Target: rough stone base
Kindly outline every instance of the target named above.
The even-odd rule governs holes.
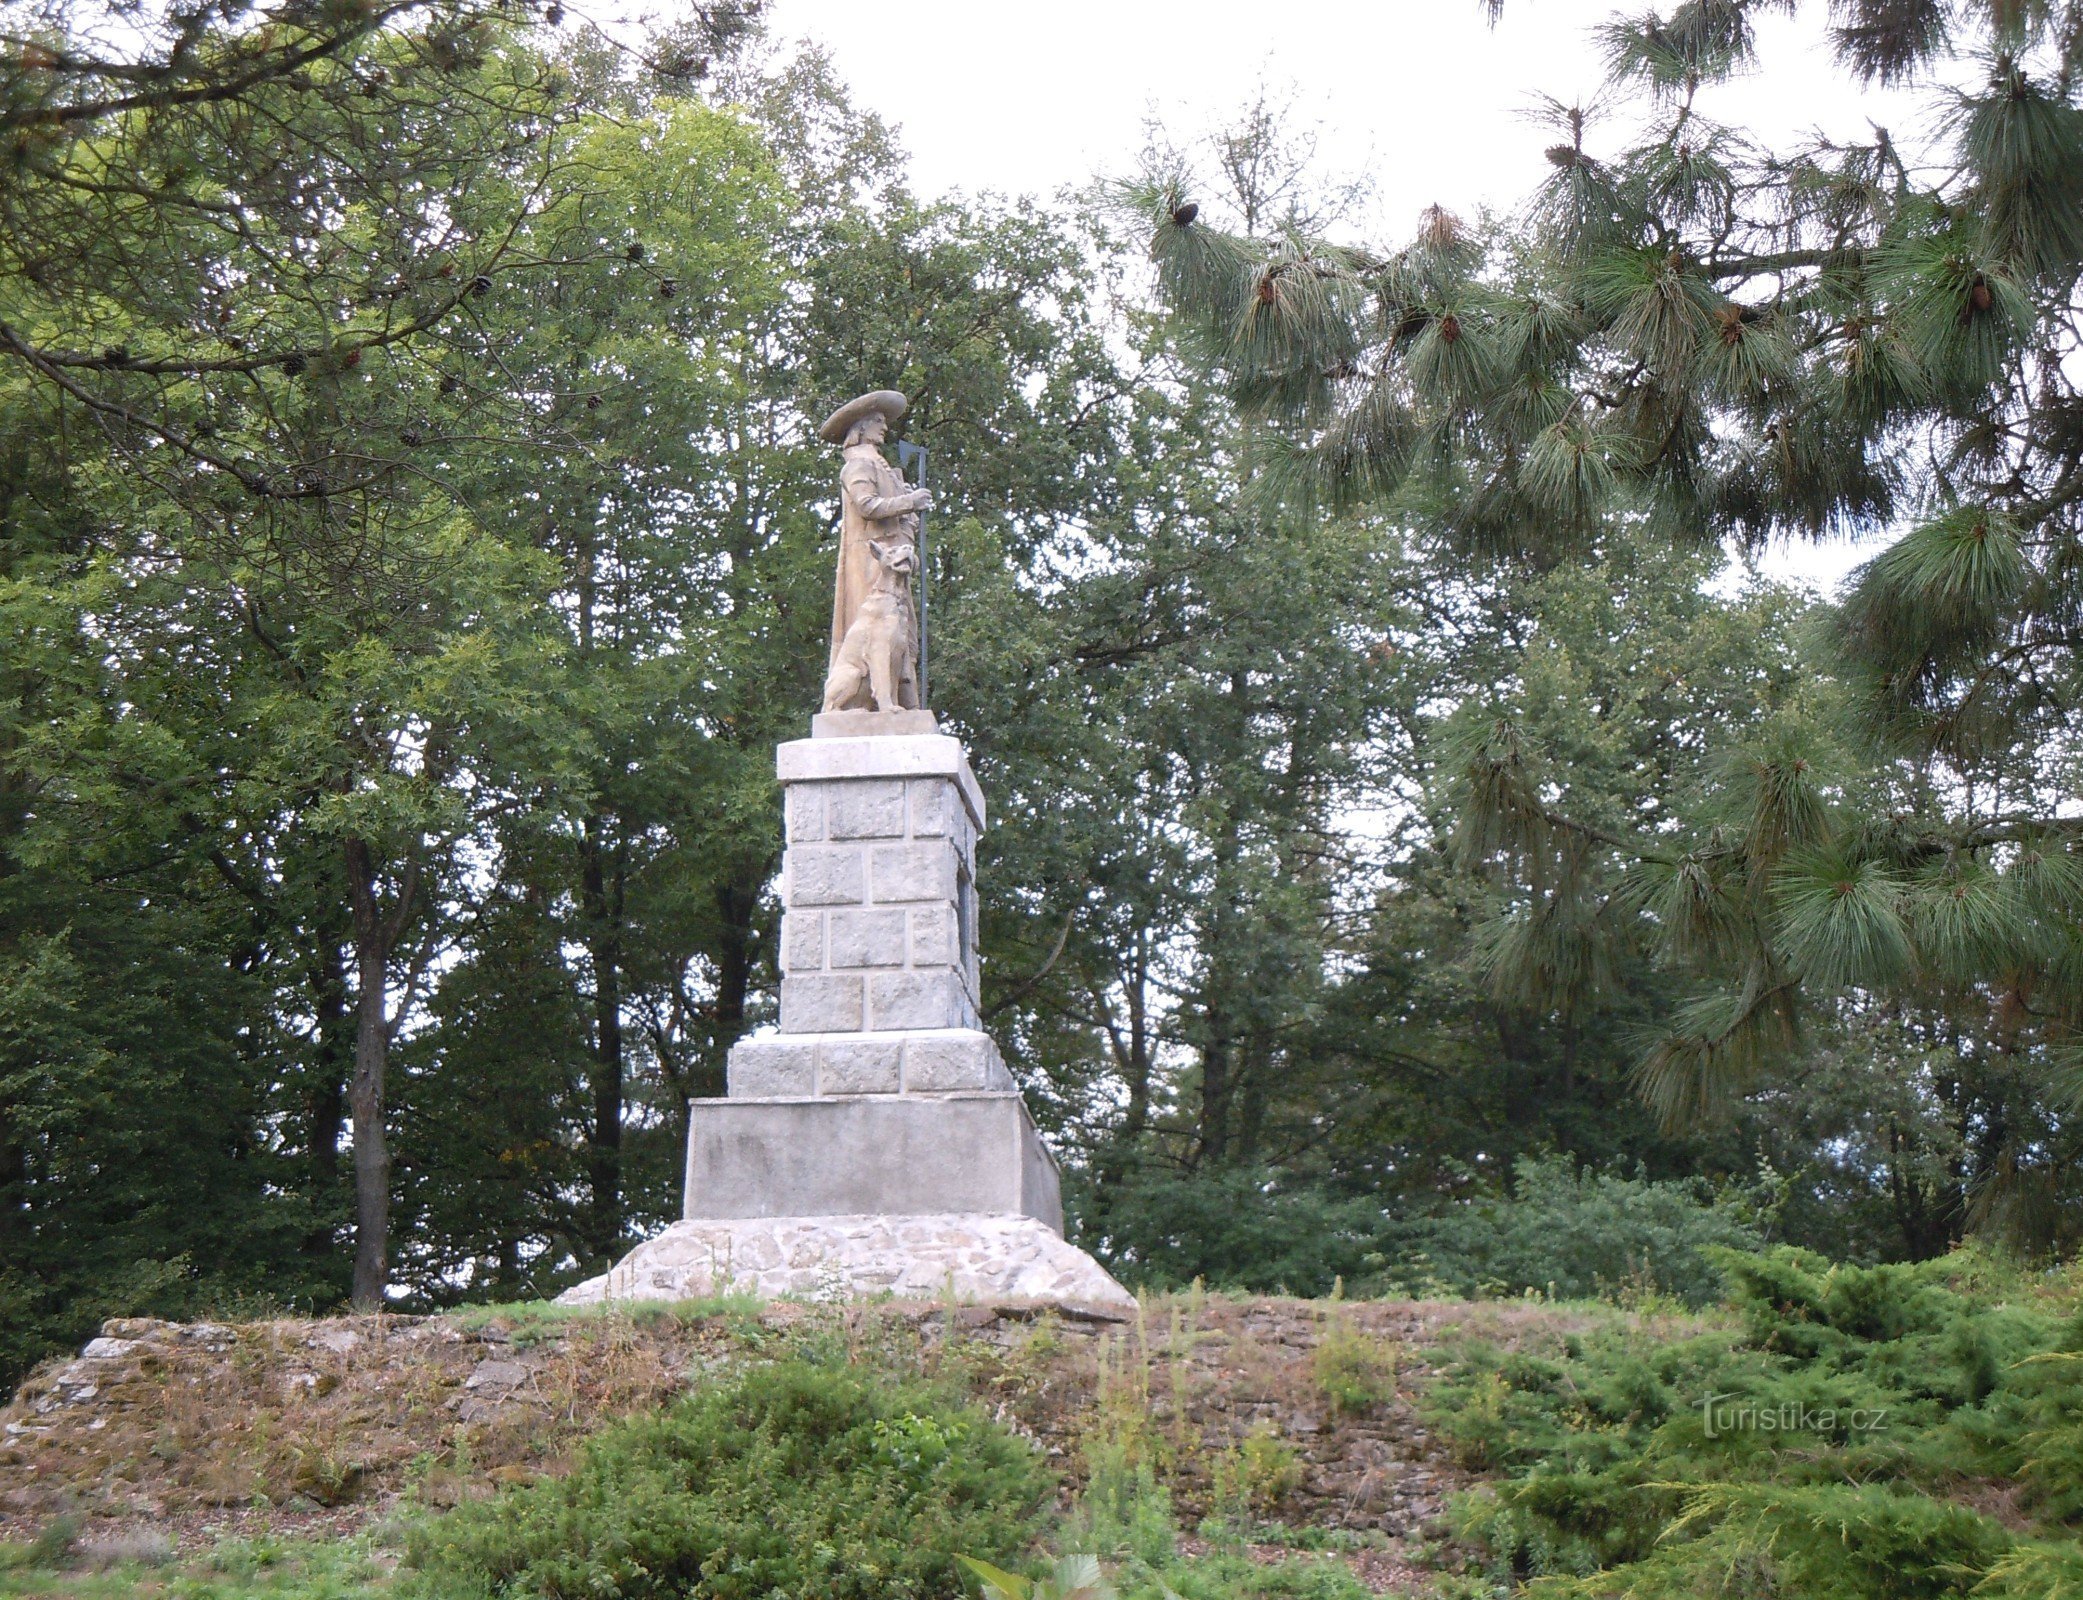
[[[1098,1309],[1130,1310],[1135,1300],[1088,1255],[1030,1217],[946,1213],[933,1215],[785,1217],[677,1223],[638,1247],[606,1274],[583,1282],[558,1297],[561,1304],[578,1305],[613,1300],[681,1300],[729,1292],[839,1299],[950,1296],[962,1302],[1037,1300]]]

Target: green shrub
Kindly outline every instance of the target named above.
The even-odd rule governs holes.
[[[1335,1312],[1327,1315],[1312,1361],[1313,1374],[1334,1415],[1360,1415],[1394,1397],[1400,1350],[1394,1343],[1367,1334]]]
[[[1702,1184],[1578,1170],[1566,1154],[1519,1160],[1509,1195],[1465,1203],[1433,1216],[1403,1220],[1388,1226],[1378,1247],[1386,1261],[1377,1286],[1401,1291],[1516,1296],[1531,1291],[1569,1299],[1652,1290],[1698,1307],[1718,1299],[1721,1279],[1710,1256],[1713,1246],[1754,1249],[1762,1244],[1755,1195],[1715,1195]]]
[[[1341,1197],[1269,1170],[1223,1166],[1188,1173],[1143,1166],[1102,1190],[1075,1188],[1068,1198],[1080,1223],[1079,1242],[1095,1253],[1124,1284],[1158,1290],[1180,1289],[1198,1279],[1216,1288],[1315,1296],[1328,1294],[1341,1276],[1352,1278],[1378,1245],[1385,1218],[1376,1201]]]
[[[749,1370],[728,1387],[693,1394],[663,1412],[618,1423],[592,1438],[570,1477],[531,1485],[418,1525],[408,1539],[408,1556],[432,1596],[465,1593],[571,1600],[764,1600],[776,1594],[883,1600],[963,1594],[957,1553],[1008,1555],[1030,1543],[1050,1482],[1045,1468],[1027,1445],[976,1411],[921,1385],[880,1380],[843,1367],[792,1361]]]
[[[2057,1541],[2083,1512],[2083,1346],[2083,1324],[2063,1321],[2060,1297],[1953,1262],[1859,1268],[1783,1247],[1761,1253],[1707,1252],[1727,1275],[1733,1320],[1684,1333],[1617,1314],[1539,1354],[1467,1340],[1436,1356],[1442,1375],[1420,1398],[1420,1412],[1462,1463],[1499,1475],[1500,1482],[1455,1504],[1459,1530],[1488,1551],[1499,1577],[1540,1578],[1529,1594],[1689,1599],[1726,1595],[1911,1600],[1919,1596],[2026,1595],[2036,1574],[2067,1574]],[[2020,1484],[2049,1541],[1982,1513],[1980,1480]]]

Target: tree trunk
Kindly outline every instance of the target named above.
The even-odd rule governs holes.
[[[342,842],[349,891],[356,980],[354,1065],[347,1096],[351,1115],[355,1185],[356,1247],[351,1293],[353,1307],[364,1312],[382,1309],[387,1285],[390,1156],[385,1125],[387,1055],[391,1029],[386,990],[390,954],[411,912],[416,876],[407,871],[389,917],[384,916],[372,851],[365,840],[351,837]]]
[[[6,1105],[0,1105],[0,1260],[20,1260],[20,1249],[25,1239],[27,1226],[28,1170],[25,1150],[14,1132],[13,1119]]]
[[[315,1046],[305,1095],[306,1183],[316,1221],[303,1243],[304,1254],[322,1258],[330,1257],[335,1246],[333,1211],[339,1180],[339,1134],[346,1107],[346,1090],[353,1059],[352,1038],[358,1030],[350,1020],[348,988],[342,953],[343,936],[352,929],[320,928],[314,985]]]
[[[1139,1139],[1147,1129],[1150,1103],[1151,1065],[1147,989],[1149,973],[1149,938],[1147,929],[1138,929],[1135,938],[1135,953],[1127,997],[1129,1012],[1129,1045],[1126,1078],[1127,1101],[1123,1125],[1124,1140],[1131,1142]]]
[[[605,823],[597,818],[590,821],[583,836],[582,882],[587,920],[592,933],[589,950],[593,973],[594,1042],[591,1082],[593,1114],[587,1150],[593,1247],[603,1255],[613,1254],[622,1234],[622,1145],[625,1075],[620,962],[624,881],[619,857],[610,869],[602,839]]]
[[[1211,1005],[1207,1009],[1208,1038],[1202,1052],[1202,1090],[1199,1126],[1201,1156],[1210,1164],[1221,1165],[1228,1156],[1228,1109],[1231,1085],[1230,1078],[1231,1044],[1219,1031],[1228,1025],[1219,1008]]]
[[[718,885],[716,896],[720,935],[716,952],[717,968],[714,1033],[718,1060],[743,1032],[753,965],[754,930],[751,922],[760,884],[769,868],[763,861],[752,883],[727,879]],[[720,1091],[724,1085],[719,1081],[715,1087]]]
[[[1235,1153],[1238,1160],[1247,1164],[1256,1161],[1260,1155],[1267,1108],[1267,1084],[1273,1049],[1264,1036],[1254,1034],[1249,1041],[1249,1049],[1240,1053],[1235,1094],[1237,1113],[1234,1135]]]

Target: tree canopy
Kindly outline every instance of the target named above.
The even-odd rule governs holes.
[[[899,147],[815,50],[778,48],[751,7],[717,4],[637,43],[522,5],[99,9],[0,3],[0,1216],[0,1376],[119,1312],[438,1303],[556,1292],[674,1215],[688,1098],[720,1091],[728,1046],[773,1016],[780,833],[771,747],[803,732],[822,670],[837,503],[815,420],[862,388],[902,387],[934,461],[933,690],[993,800],[979,868],[988,1016],[1068,1172],[1077,1234],[1125,1275],[1327,1289],[1336,1277],[1409,1284],[1415,1251],[1459,1249],[1462,1278],[1529,1257],[1537,1222],[1471,1243],[1498,1206],[1578,1208],[1584,1237],[1788,1238],[1860,1258],[1933,1255],[1983,1223],[2044,1249],[2073,1236],[2073,1041],[2083,1005],[2075,718],[2076,444],[2073,28],[2050,9],[1842,11],[1848,69],[1895,79],[1976,68],[1945,147],[1767,151],[1705,119],[1700,96],[1746,61],[1750,8],[1733,0],[1608,29],[1617,85],[1643,97],[1651,134],[1617,152],[1566,108],[1550,183],[1525,214],[1475,225],[1435,211],[1401,251],[1327,244],[1341,202],[1265,104],[1112,204],[918,198]],[[1887,528],[1894,540],[1834,606],[1730,566],[1728,549]]]
[[[1714,783],[1639,769],[1636,815],[1616,814],[1518,691],[1469,698],[1451,792],[1458,854],[1512,885],[1481,957],[1490,985],[1565,1013],[1629,945],[1693,980],[1668,995],[1635,1076],[1667,1126],[1696,1124],[1795,1059],[1804,1007],[1876,1009],[1897,1025],[1957,1031],[1967,1079],[1999,1060],[2015,1083],[1966,1116],[1985,1202],[2067,1180],[2075,1130],[2061,1108],[2083,1014],[2083,823],[2078,808],[2083,484],[2074,293],[2083,251],[2083,118],[2072,7],[1848,4],[1832,9],[1831,38],[1850,79],[1923,85],[1937,134],[1927,148],[1875,127],[1869,141],[1771,149],[1707,114],[1712,87],[1755,66],[1753,23],[1765,4],[1694,0],[1602,27],[1612,103],[1603,108],[1550,104],[1549,176],[1523,212],[1480,226],[1435,207],[1401,249],[1342,247],[1310,225],[1227,231],[1184,173],[1155,168],[1126,197],[1148,223],[1161,291],[1190,350],[1251,428],[1269,515],[1369,507],[1467,560],[1517,571],[1594,570],[1621,549],[1758,551],[1774,540],[1887,535],[1804,653],[1816,683],[1771,714],[1692,730],[1724,766]],[[1601,141],[1599,109],[1640,113],[1641,135],[1617,147]],[[1564,704],[1585,705],[1584,684],[1542,686]],[[1935,1092],[1982,1098],[1958,1078]]]

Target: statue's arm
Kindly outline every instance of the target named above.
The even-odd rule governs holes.
[[[871,465],[849,465],[842,473],[842,488],[852,506],[864,518],[878,521],[930,508],[930,494],[924,489],[906,490],[896,494],[880,494],[880,480]]]

